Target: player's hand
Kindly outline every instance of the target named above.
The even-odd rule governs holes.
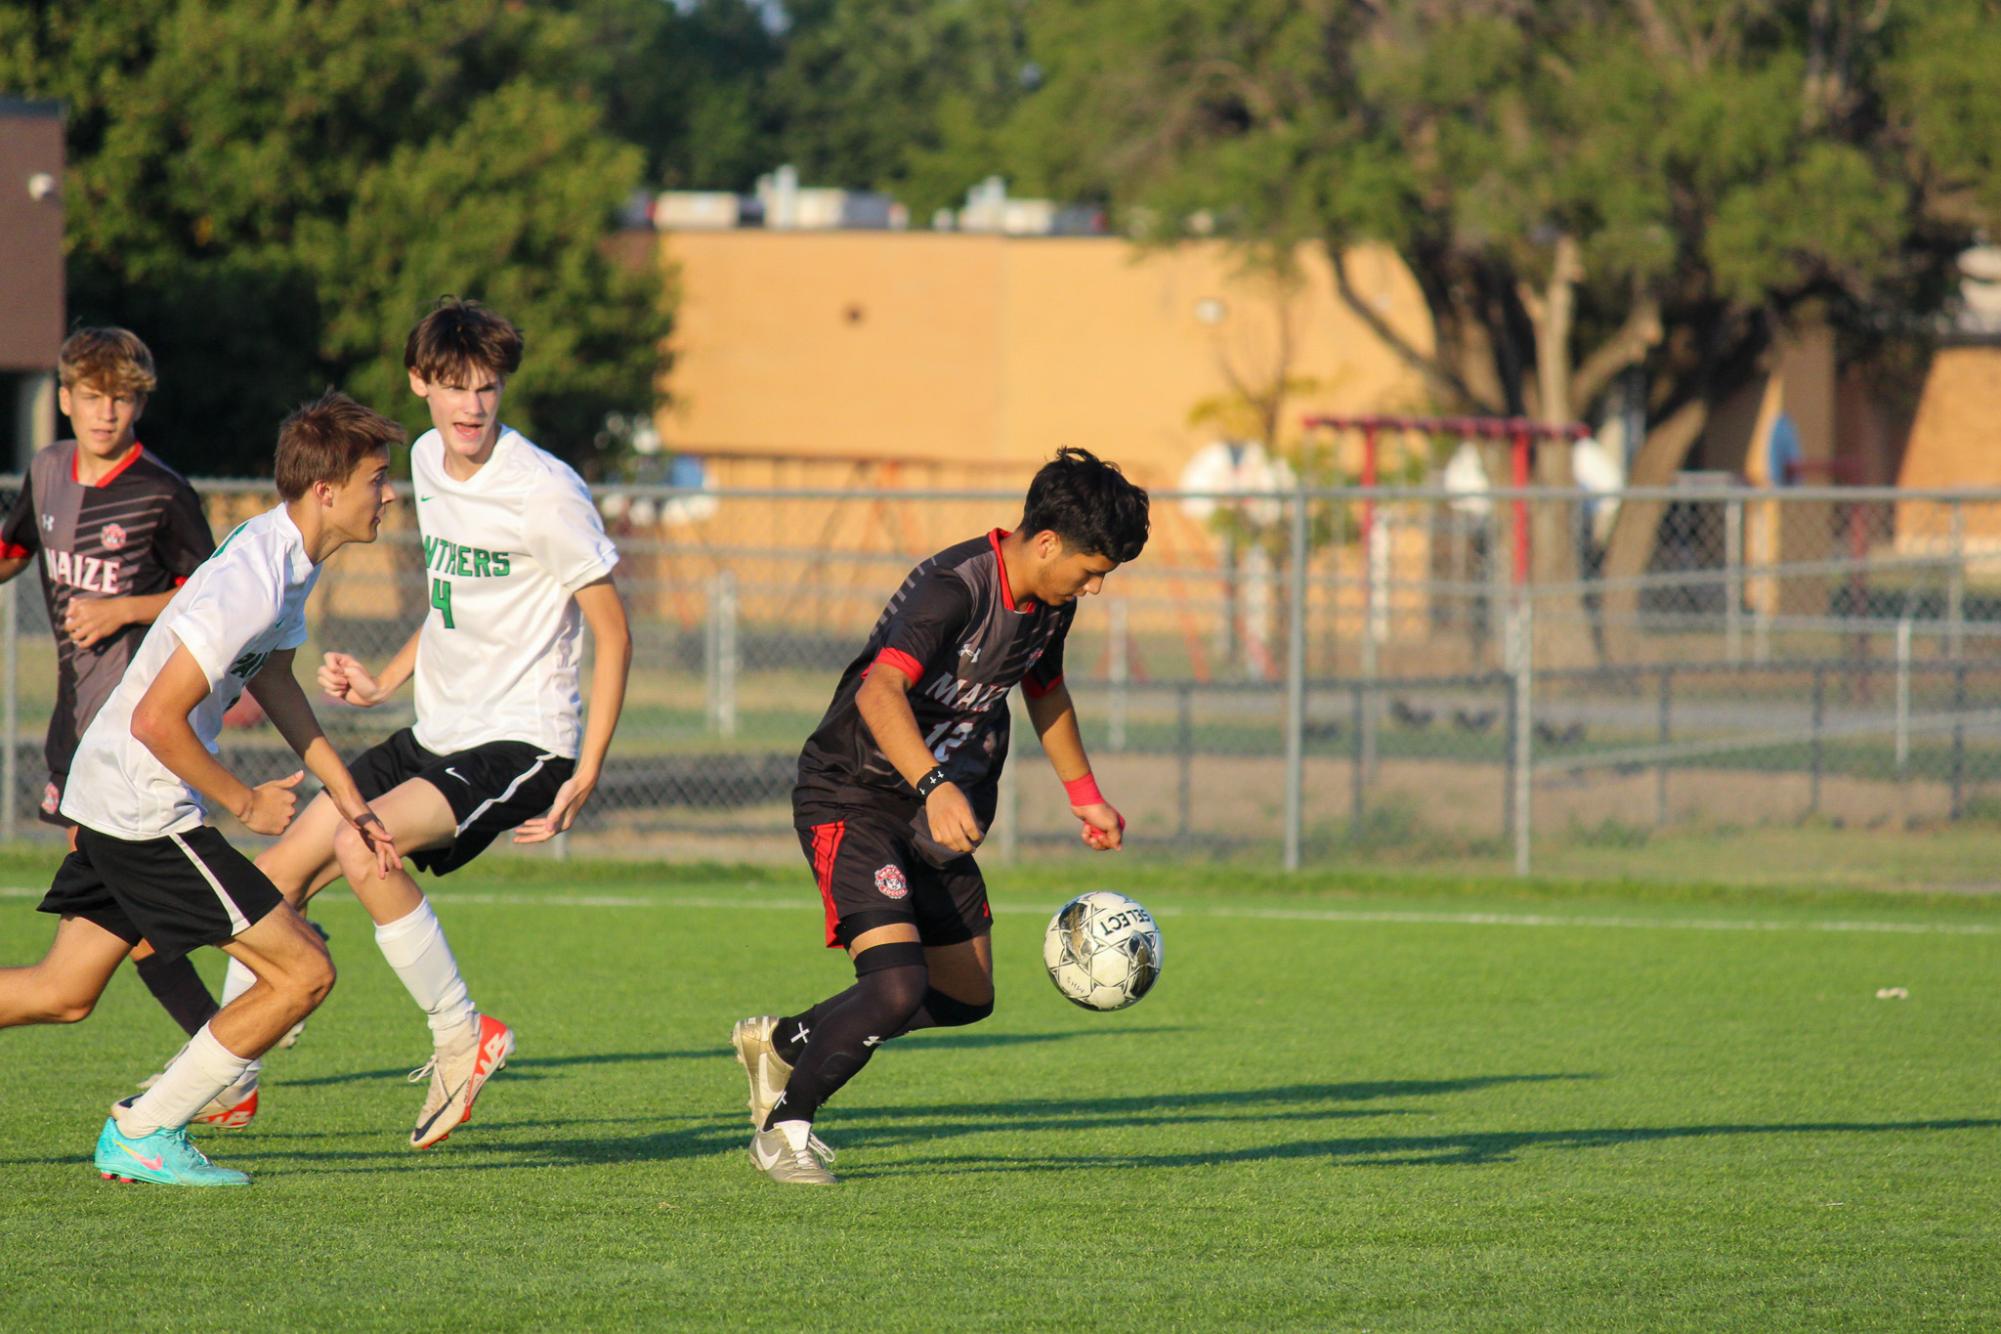
[[[517,845],[543,842],[567,831],[572,826],[580,811],[595,789],[596,778],[574,775],[560,787],[552,806],[546,814],[526,820],[514,831],[513,840]]]
[[[261,784],[251,789],[251,797],[244,810],[238,813],[241,821],[250,832],[270,836],[282,834],[292,820],[297,800],[294,790],[304,777],[304,770],[298,770],[285,778]]]
[[[1123,816],[1108,803],[1101,802],[1092,805],[1071,807],[1073,814],[1082,821],[1081,840],[1095,851],[1121,851],[1126,823]]]
[[[349,823],[375,858],[378,876],[384,877],[401,868],[402,860],[394,845],[392,836],[378,815],[365,806],[360,814],[349,819]]]
[[[925,810],[933,839],[955,852],[972,853],[983,839],[984,834],[963,791],[955,783],[945,782],[934,788],[926,799]]]
[[[356,707],[367,708],[379,704],[385,697],[385,693],[359,660],[345,653],[326,652],[317,674],[319,688],[332,698]]]
[[[77,647],[88,648],[118,632],[130,621],[127,599],[120,597],[95,599],[72,597],[66,610],[63,629]]]

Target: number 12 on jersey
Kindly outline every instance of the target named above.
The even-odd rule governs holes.
[[[434,577],[431,582],[430,604],[440,611],[444,628],[449,629],[455,628],[452,606],[450,581],[443,578]]]

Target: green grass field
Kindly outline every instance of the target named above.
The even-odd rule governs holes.
[[[820,1123],[845,1181],[824,1192],[774,1186],[747,1164],[743,1084],[726,1042],[734,1018],[803,1004],[848,980],[842,960],[820,948],[817,896],[800,873],[498,861],[443,883],[436,899],[479,1002],[518,1028],[521,1051],[483,1096],[475,1123],[424,1155],[405,1148],[427,1033],[344,894],[322,901],[343,980],[298,1047],[269,1061],[263,1114],[249,1130],[198,1137],[219,1161],[254,1173],[252,1190],[203,1193],[101,1183],[88,1161],[104,1108],[175,1047],[179,1034],[124,973],[85,1025],[0,1034],[0,1328],[1066,1328],[1995,1328],[2001,1312],[2001,902],[1773,891],[1348,879],[1310,881],[1078,857],[996,876],[999,1013],[979,1028],[900,1039],[830,1106]],[[1100,1016],[1068,1006],[1041,975],[1039,933],[1061,898],[1111,879],[1157,910],[1168,946],[1162,984],[1136,1009]],[[22,891],[0,901],[0,961],[37,958],[49,928]],[[47,858],[0,861],[4,884],[38,889]]]

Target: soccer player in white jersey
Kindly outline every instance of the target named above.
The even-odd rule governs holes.
[[[302,772],[252,787],[223,766],[216,754],[223,715],[247,689],[329,793],[327,800],[381,874],[400,864],[392,842],[320,729],[291,664],[306,635],[304,608],[324,561],[346,543],[372,541],[392,492],[387,480],[390,445],[404,439],[400,426],[331,391],[286,419],[279,432],[274,473],[282,504],[240,525],[170,601],[79,743],[60,810],[78,826],[76,841],[39,908],[61,917],[49,952],[33,967],[0,969],[0,1026],[78,1021],[89,1014],[119,963],[142,937],[169,959],[203,945],[217,945],[250,970],[256,982],[209,1019],[146,1092],[115,1104],[96,1145],[95,1166],[107,1178],[196,1186],[244,1186],[247,1175],[212,1165],[187,1139],[186,1124],[325,998],[335,978],[325,945],[264,875],[203,821],[210,808],[227,809],[255,834],[278,835],[290,824]]]
[[[412,475],[431,605],[424,622],[378,674],[345,653],[327,653],[318,681],[330,695],[362,708],[379,704],[415,675],[416,722],[352,761],[356,780],[410,862],[437,875],[455,871],[509,829],[518,844],[544,841],[567,830],[595,788],[622,706],[632,647],[624,605],[610,578],[618,558],[583,482],[571,468],[499,421],[502,387],[521,362],[522,336],[509,322],[473,302],[447,298],[412,330],[404,352],[412,389],[428,406],[434,427],[411,446]],[[480,1090],[515,1047],[511,1028],[476,1009],[432,906],[406,870],[382,871],[330,801],[319,798],[258,862],[295,906],[342,874],[372,916],[382,953],[429,1019],[434,1048],[428,1090],[411,1135],[412,1148],[427,1149],[467,1121]],[[595,642],[591,708],[585,721],[579,692],[580,634],[587,625]],[[234,968],[225,995],[242,982]]]

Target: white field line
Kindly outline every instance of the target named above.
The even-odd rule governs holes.
[[[2001,936],[2001,924],[1905,922],[1858,920],[1805,921],[1356,909],[1240,907],[1159,909],[1156,916],[1374,924],[1730,932],[1802,932],[1964,936]],[[576,907],[601,908],[687,908],[725,910],[816,911],[819,906],[807,895],[786,899],[747,894],[740,897],[674,895],[577,895],[448,891],[433,897],[448,905]],[[45,890],[0,886],[0,898],[40,898]],[[994,911],[1014,915],[1042,915],[1043,909],[1002,903]]]

